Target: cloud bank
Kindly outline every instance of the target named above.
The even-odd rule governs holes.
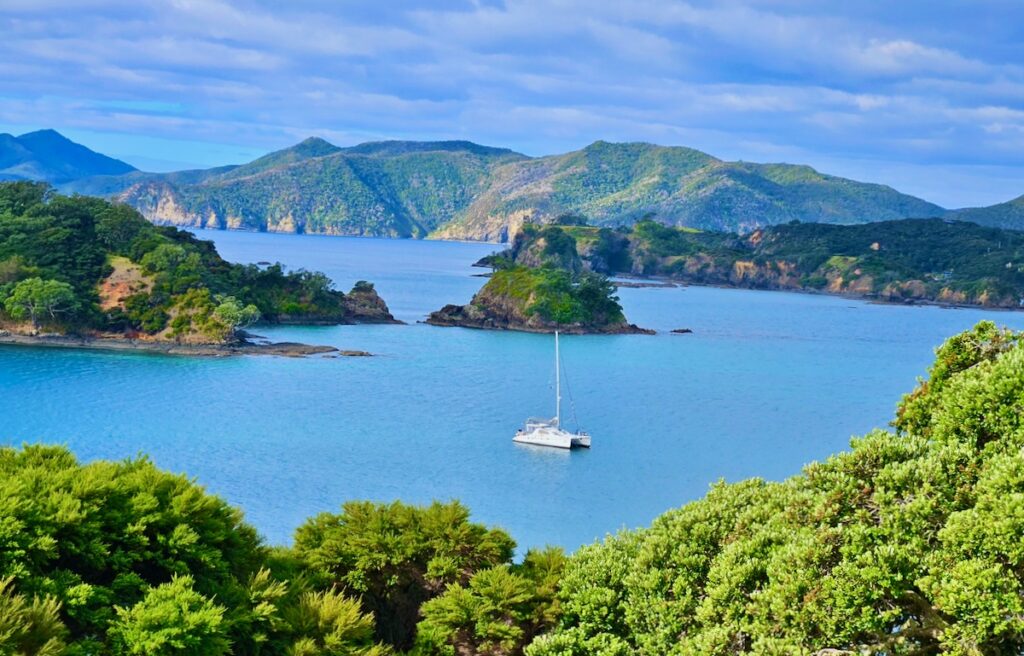
[[[796,0],[699,1],[635,0],[627,3],[573,0],[335,2],[330,0],[6,0],[0,8],[0,125],[6,129],[57,128],[93,147],[157,165],[162,160],[210,165],[232,162],[317,134],[343,146],[372,138],[469,139],[537,155],[574,149],[598,139],[688,145],[725,158],[809,163],[831,173],[884,182],[948,206],[994,203],[1024,193],[1024,5],[1014,0],[980,0],[970,3],[900,2],[824,3]]]

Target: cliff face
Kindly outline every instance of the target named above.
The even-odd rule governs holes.
[[[371,283],[359,281],[345,297],[345,304],[350,320],[356,323],[402,323],[394,318],[384,300],[380,297]]]
[[[597,225],[629,225],[652,213],[665,223],[711,230],[743,231],[791,221],[849,223],[913,216],[939,216],[945,209],[885,187],[825,175],[804,166],[726,162],[694,149],[639,143],[596,142],[578,151],[536,158],[464,142],[371,144],[343,149],[314,139],[238,167],[160,174],[133,174],[79,179],[68,189],[80,193],[112,196],[139,209],[150,220],[174,225],[320,234],[510,241],[526,222],[549,222],[568,212],[581,213]]]

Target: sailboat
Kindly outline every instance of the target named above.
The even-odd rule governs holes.
[[[568,449],[576,447],[591,448],[591,436],[584,431],[570,432],[561,428],[561,394],[559,344],[559,332],[555,331],[555,362],[556,366],[555,387],[556,413],[553,419],[541,419],[533,418],[526,420],[525,427],[516,431],[513,441],[517,443]]]

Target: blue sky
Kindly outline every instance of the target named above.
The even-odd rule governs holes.
[[[466,139],[540,155],[576,149],[598,139],[692,146],[727,159],[808,163],[825,172],[884,183],[950,207],[995,203],[1024,194],[1024,3],[1019,0],[903,0],[839,2],[792,0],[701,1],[647,0],[474,1],[226,0],[0,0],[0,130],[14,133],[50,126],[89,146],[150,170],[237,163],[316,134],[342,146],[374,139]]]

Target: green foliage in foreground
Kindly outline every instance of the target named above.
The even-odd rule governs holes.
[[[902,401],[894,432],[877,431],[853,441],[852,450],[806,467],[802,474],[780,483],[756,480],[714,486],[706,498],[664,514],[649,529],[608,538],[604,543],[581,549],[569,562],[561,584],[563,615],[559,629],[532,644],[529,655],[798,654],[1019,654],[1024,648],[1024,347],[1021,337],[984,323],[940,347],[929,379]]]
[[[344,294],[332,290],[330,280],[322,274],[303,271],[285,274],[280,265],[262,267],[230,264],[220,257],[212,245],[178,229],[153,226],[131,208],[93,198],[56,196],[44,183],[0,183],[0,323],[30,322],[32,327],[65,332],[102,331],[159,335],[166,338],[223,341],[261,317],[270,320],[345,320],[349,313]],[[113,262],[138,266],[137,290],[114,307],[100,310],[99,286],[113,270]]]
[[[0,448],[0,654],[50,655],[192,655],[384,656],[403,650],[415,656],[591,656],[646,656],[714,654],[1000,655],[1024,652],[1024,336],[985,322],[943,344],[927,379],[901,401],[892,433],[879,430],[854,440],[851,449],[782,482],[717,483],[705,498],[661,515],[650,528],[620,533],[566,558],[558,550],[530,551],[520,565],[510,562],[514,544],[505,532],[470,522],[467,510],[456,502],[422,507],[352,501],[337,514],[321,514],[298,528],[294,548],[265,547],[237,511],[182,476],[170,475],[144,460],[82,464],[60,447]]]

